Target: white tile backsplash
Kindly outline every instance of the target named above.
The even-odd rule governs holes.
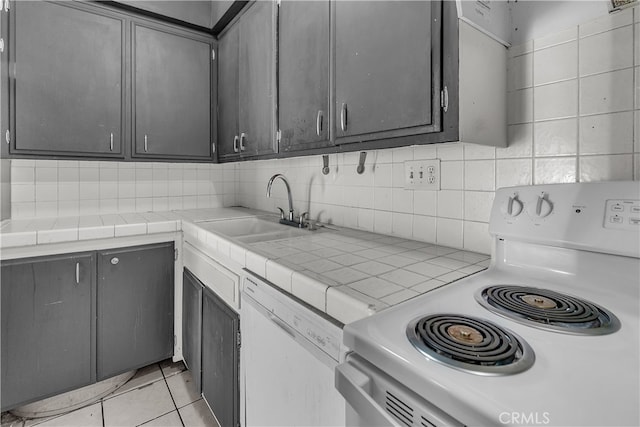
[[[633,66],[633,25],[628,26],[615,29],[580,39],[579,44],[579,72],[581,76],[617,70]]]
[[[488,230],[489,212],[495,189],[506,186],[547,183],[640,178],[640,57],[639,24],[632,25],[634,10],[627,10],[510,48],[508,68],[508,148],[495,148],[457,143],[448,143],[369,151],[362,176],[355,172],[359,153],[329,154],[330,175],[321,175],[322,157],[316,156],[216,165],[211,164],[45,160],[16,159],[11,161],[12,218],[135,212],[240,205],[270,211],[287,204],[284,187],[276,186],[271,200],[263,196],[267,181],[274,173],[284,173],[293,187],[294,208],[310,212],[312,218],[341,225],[487,253],[492,250]],[[404,160],[441,159],[441,191],[404,190]],[[407,257],[385,254],[384,263],[406,265]],[[115,235],[125,235],[131,231],[126,224],[115,225]],[[87,236],[101,236],[106,231],[97,223]],[[389,299],[411,297],[410,293],[393,292]],[[367,258],[354,256],[353,264],[365,262]],[[357,280],[357,270],[351,269],[351,280]],[[325,292],[310,293],[310,301]],[[376,252],[364,251],[371,258]]]
[[[195,164],[180,163],[171,165],[164,163],[141,163],[72,161],[60,160],[18,160],[12,160],[12,218],[22,218],[153,211],[201,207],[208,208],[235,204],[235,185],[227,185],[224,181],[213,183],[210,176],[222,178],[224,170],[235,170],[236,165],[221,165],[201,164],[199,170]],[[185,182],[184,177],[190,178]]]
[[[578,132],[577,119],[566,119],[537,122],[534,125],[534,152],[536,157],[544,156],[577,155],[577,145]]]
[[[533,84],[540,85],[577,78],[577,70],[576,63],[578,59],[578,45],[576,41],[570,42],[535,51],[533,55],[534,57],[534,69],[533,73],[534,77]]]
[[[607,154],[630,153],[634,152],[633,143],[634,126],[633,123],[633,112],[629,111],[625,112],[599,115],[585,116],[580,118],[580,126],[579,130],[580,136],[580,154]]]
[[[580,79],[580,111],[582,115],[617,112],[620,111],[632,110],[634,102],[633,99],[633,85],[634,75],[632,68],[589,76]]]
[[[578,110],[578,81],[576,79],[540,86],[534,88],[534,121],[577,116]]]

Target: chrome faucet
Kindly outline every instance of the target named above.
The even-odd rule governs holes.
[[[266,196],[268,199],[271,195],[271,189],[274,181],[278,178],[282,179],[286,187],[288,198],[289,208],[288,217],[288,221],[295,224],[294,217],[294,213],[292,201],[292,196],[290,186],[284,175],[280,174],[274,174],[270,179],[267,185]],[[284,219],[284,211],[279,207],[281,214],[281,223]]]

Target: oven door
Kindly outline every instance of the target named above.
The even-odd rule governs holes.
[[[390,376],[355,353],[351,353],[347,357],[345,362],[336,367],[336,388],[344,397],[347,402],[347,425],[354,426],[396,426],[400,427],[413,426],[455,426],[460,427],[464,425],[407,388]]]

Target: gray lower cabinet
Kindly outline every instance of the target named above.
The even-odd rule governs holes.
[[[100,380],[114,376],[132,369],[139,368],[172,356],[174,341],[173,325],[174,319],[174,288],[173,284],[174,270],[174,250],[173,243],[161,244],[102,251],[98,251],[97,314],[97,379]]]
[[[234,426],[240,426],[239,364],[239,335],[240,327],[238,314],[211,290],[204,286],[189,270],[185,268],[183,278],[183,351],[185,362],[192,372],[197,387],[213,411],[221,426]]]
[[[214,46],[208,37],[168,30],[163,27],[134,23],[132,37],[133,59],[132,71],[133,75],[133,157],[207,159],[212,158],[214,127],[211,100],[216,98],[212,85],[215,80],[212,51]]]
[[[1,364],[0,391],[2,411],[36,400],[83,386],[95,382],[95,261],[95,253],[72,254],[5,261],[1,262]]]
[[[173,354],[174,259],[173,242],[88,253],[66,254],[4,261],[0,262],[1,278],[1,360],[0,395],[2,411],[94,383],[100,380],[165,359]]]
[[[202,372],[201,346],[202,338],[202,305],[203,287],[201,282],[185,267],[183,277],[182,329],[183,344],[182,347],[184,363],[190,371],[198,394],[201,394],[202,390],[201,378]]]
[[[440,48],[441,2],[387,1],[369,2],[347,1],[336,1],[335,6],[335,106],[336,144],[356,142],[440,131],[440,112],[439,97],[441,84],[440,67]]]
[[[319,148],[329,145],[329,100],[330,4],[329,0],[319,1],[305,1],[285,0],[280,3],[279,14],[278,41],[278,92],[278,119],[281,136],[279,148],[281,152],[295,151],[313,148]]]
[[[9,152],[23,154],[53,154],[61,156],[123,157],[125,86],[124,82],[125,42],[125,22],[122,17],[105,9],[93,8],[74,2],[11,1],[10,26],[10,63],[15,64],[10,77],[11,143]]]

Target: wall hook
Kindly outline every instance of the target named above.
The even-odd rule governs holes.
[[[329,164],[329,157],[328,155],[324,155],[322,156],[323,160],[323,166],[322,171],[323,175],[328,175],[330,171]]]
[[[357,173],[359,174],[363,174],[365,169],[364,165],[366,158],[367,153],[365,152],[360,152],[359,161],[357,168]]]

